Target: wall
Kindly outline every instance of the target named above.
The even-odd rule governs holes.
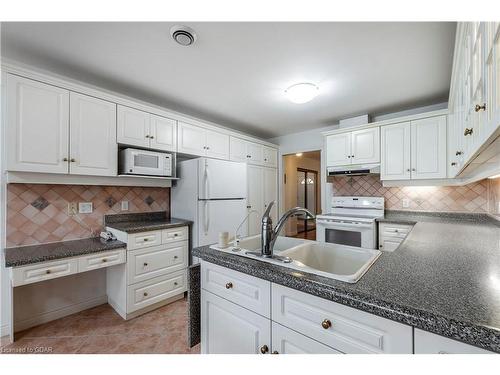
[[[7,216],[6,243],[7,247],[62,241],[91,237],[97,235],[103,228],[103,216],[106,214],[121,213],[121,200],[129,201],[129,212],[137,212],[169,210],[170,188],[134,187],[64,185],[26,184],[8,184],[7,189]],[[93,202],[93,213],[70,216],[67,213],[68,202]]]
[[[488,213],[491,205],[490,201],[496,199],[500,196],[498,192],[499,186],[498,180],[490,180],[486,179],[463,186],[418,186],[396,187],[383,187],[381,182],[378,176],[360,176],[351,178],[341,177],[336,177],[327,179],[332,184],[333,195],[340,196],[347,196],[351,195],[360,196],[381,196],[385,198],[385,209],[404,210],[439,211],[461,212]],[[407,208],[402,207],[402,199],[409,199],[411,205]],[[493,187],[491,186],[496,186],[497,191],[496,195],[492,193]]]
[[[103,228],[103,218],[105,214],[121,213],[121,200],[129,201],[129,212],[137,212],[170,210],[170,188],[95,186],[27,184],[7,184],[7,214],[6,237],[7,247],[70,240],[90,237],[98,234]],[[15,288],[14,298],[15,320],[16,330],[22,329],[48,321],[106,302],[106,270],[102,269]],[[93,213],[68,216],[67,211],[68,202],[93,202]],[[2,311],[1,335],[6,335],[9,329],[10,311]],[[2,307],[7,305],[8,291],[7,284],[2,287]]]

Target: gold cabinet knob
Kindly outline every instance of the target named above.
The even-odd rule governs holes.
[[[225,287],[226,289],[230,289],[234,287],[233,286],[232,282],[227,282],[229,283],[226,283]]]
[[[105,258],[103,259],[102,260],[103,263],[107,262],[107,259]]]
[[[328,329],[331,328],[332,324],[330,320],[328,319],[324,319],[321,324],[324,329]]]
[[[149,293],[145,292],[144,291],[143,296],[147,297],[149,295],[147,294]]]
[[[144,267],[147,267],[148,265],[147,261],[146,263],[145,261],[143,264]]]
[[[466,128],[464,131],[464,136],[472,135],[473,133],[473,128]]]
[[[50,270],[46,270],[46,274],[50,274],[52,272]]]
[[[150,138],[150,136],[149,135],[145,135],[145,138]]]
[[[144,238],[144,242],[146,242],[150,240],[148,238]]]
[[[261,354],[265,354],[268,353],[269,349],[267,345],[263,345],[260,349]]]
[[[154,136],[149,136],[150,139],[154,139]]]
[[[451,166],[455,166],[458,164],[455,162],[451,162]]]
[[[177,259],[178,259],[178,256],[176,255],[172,258]]]
[[[67,162],[69,160],[66,156],[64,159],[63,157],[63,161]]]
[[[483,103],[483,105],[476,104],[474,110],[475,108],[475,112],[479,112],[481,110],[485,111],[486,109],[486,103]]]
[[[70,162],[76,162],[76,161],[73,157],[72,159],[71,157]]]
[[[275,351],[272,352],[272,354],[279,354],[279,352],[275,350]]]
[[[456,151],[456,154],[454,155],[458,156],[463,154],[463,151]]]
[[[176,282],[174,282],[174,286],[177,286],[179,284]]]

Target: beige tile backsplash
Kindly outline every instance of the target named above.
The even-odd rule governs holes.
[[[6,243],[7,247],[70,240],[90,237],[99,233],[103,228],[103,216],[106,214],[121,213],[121,200],[129,201],[129,212],[140,212],[169,210],[170,204],[170,188],[164,188],[67,185],[23,184],[8,184],[7,189],[7,220]],[[67,211],[68,202],[93,202],[93,213],[68,216]]]
[[[337,196],[381,196],[385,198],[385,209],[433,211],[464,212],[487,213],[496,214],[495,207],[500,198],[500,179],[488,180],[483,180],[463,186],[429,186],[383,187],[379,177],[370,175],[347,178],[343,177],[336,177],[329,179],[333,184],[333,194]],[[411,205],[407,208],[403,208],[402,199],[408,199]]]

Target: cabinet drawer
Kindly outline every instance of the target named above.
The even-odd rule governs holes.
[[[463,343],[428,332],[418,329],[414,329],[414,346],[415,354],[494,354],[493,352]]]
[[[86,256],[78,258],[78,272],[83,272],[106,267],[112,266],[118,264],[125,263],[126,259],[126,249],[120,249],[118,250],[110,251],[101,253],[93,254]]]
[[[188,227],[180,227],[178,228],[174,228],[170,229],[162,230],[162,242],[163,244],[180,241],[188,240]]]
[[[78,262],[77,258],[69,258],[50,262],[45,262],[12,269],[12,286],[18,286],[38,282],[74,274],[78,272]]]
[[[177,295],[186,291],[186,271],[182,270],[174,273],[144,281],[127,287],[127,313],[130,313],[156,303]]]
[[[151,232],[145,232],[132,234],[128,234],[127,247],[130,250],[160,245],[162,240],[161,231],[149,231]]]
[[[344,353],[412,353],[412,328],[374,315],[314,296],[285,287],[273,283],[272,290],[272,320],[297,331],[324,344]]]
[[[127,284],[129,285],[155,277],[168,274],[187,268],[188,262],[188,246],[186,241],[167,245],[163,245],[130,251],[128,254],[127,271]]]
[[[292,330],[277,323],[273,322],[272,325],[272,350],[273,354],[342,354],[342,353],[319,342]]]
[[[267,281],[207,262],[202,260],[201,267],[201,287],[204,289],[266,317],[270,317],[270,301],[271,283]]]
[[[390,236],[402,238],[405,238],[407,234],[411,231],[412,227],[412,226],[403,225],[385,224],[380,224],[380,232],[385,236]]]

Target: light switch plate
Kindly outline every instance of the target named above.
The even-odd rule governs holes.
[[[410,206],[410,200],[406,198],[402,199],[402,207],[405,208],[409,208]]]
[[[121,211],[128,211],[129,209],[129,202],[127,201],[121,201]]]
[[[78,207],[79,213],[85,214],[88,213],[92,213],[93,211],[93,207],[92,202],[79,202]]]

